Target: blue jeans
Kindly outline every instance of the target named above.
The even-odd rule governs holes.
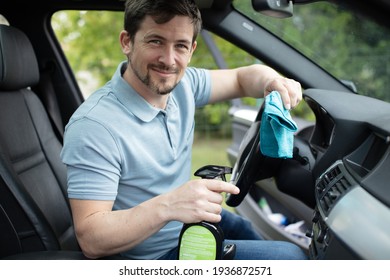
[[[223,230],[225,239],[224,244],[236,244],[236,251],[234,259],[239,260],[300,260],[307,259],[307,257],[303,250],[293,243],[282,241],[262,240],[262,238],[252,227],[251,223],[240,216],[225,210],[222,211],[222,219],[219,225]],[[172,260],[177,259],[178,248],[175,248],[159,259],[166,260]]]

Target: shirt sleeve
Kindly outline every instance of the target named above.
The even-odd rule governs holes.
[[[194,94],[195,102],[196,107],[200,107],[208,104],[210,98],[211,92],[211,76],[209,70],[200,68],[188,67],[186,71],[186,77],[191,85]]]
[[[67,165],[68,187],[68,197],[76,199],[99,200],[115,200],[118,190],[118,186],[121,170],[121,159],[118,147],[114,139],[108,130],[101,124],[93,120],[86,118],[82,118],[72,123],[66,130],[66,135],[61,155],[63,162]]]

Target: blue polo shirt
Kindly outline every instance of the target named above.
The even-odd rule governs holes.
[[[187,68],[184,76],[177,86],[171,93],[165,110],[157,109],[144,100],[121,76],[127,64],[122,62],[109,82],[90,96],[75,112],[66,126],[64,144],[61,157],[68,169],[68,197],[74,199],[97,200],[114,200],[114,210],[131,208],[158,195],[173,190],[190,179],[191,165],[191,153],[193,141],[195,107],[206,105],[210,97],[211,83],[209,72],[203,69]],[[157,233],[123,255],[133,259],[154,259],[158,258],[177,246],[178,238],[182,224],[174,221],[169,223]]]

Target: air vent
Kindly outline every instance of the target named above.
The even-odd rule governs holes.
[[[344,168],[340,162],[338,164],[329,169],[326,173],[323,174],[317,182],[316,187],[317,194],[317,198],[319,198],[319,205],[325,214],[327,215],[332,208],[339,199],[351,188],[352,184],[348,181],[343,172]]]

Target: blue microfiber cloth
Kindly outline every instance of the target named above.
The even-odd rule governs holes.
[[[289,110],[285,109],[279,92],[274,91],[265,97],[265,105],[262,117],[260,129],[260,150],[263,155],[275,158],[292,158],[293,154],[293,146],[294,132],[297,131],[297,126],[293,119],[291,118]]]

